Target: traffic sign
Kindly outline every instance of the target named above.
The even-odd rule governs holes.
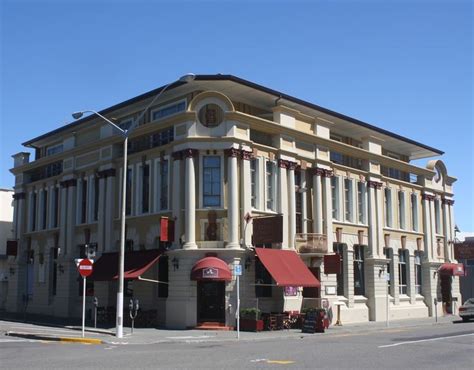
[[[242,274],[242,265],[234,265],[234,275],[237,276],[241,276]]]
[[[78,266],[78,270],[81,276],[85,278],[91,275],[93,271],[93,265],[92,261],[86,258],[81,260]]]

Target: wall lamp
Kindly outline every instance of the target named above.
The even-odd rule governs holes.
[[[172,262],[172,264],[175,272],[178,268],[179,270],[179,259],[178,259],[175,257],[174,257],[171,262]]]
[[[245,265],[245,270],[248,270],[251,265],[252,261],[250,257],[251,256],[247,256],[247,258],[245,260],[244,267]]]

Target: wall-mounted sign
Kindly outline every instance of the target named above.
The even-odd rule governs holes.
[[[263,217],[253,218],[253,245],[259,245],[269,243],[283,243],[283,215],[275,215],[277,216]]]
[[[210,267],[202,269],[202,278],[214,278],[214,279],[219,277],[219,271],[217,268]]]
[[[340,274],[341,272],[342,263],[341,262],[341,258],[340,254],[335,253],[337,254],[331,255],[324,255],[324,273],[327,274]]]
[[[327,286],[326,285],[325,290],[326,295],[336,295],[337,289],[336,291],[336,286]]]
[[[297,287],[293,286],[285,286],[284,289],[284,295],[287,296],[297,296],[297,291],[298,293]]]
[[[160,224],[160,240],[163,242],[174,242],[174,220],[167,217],[161,217]]]

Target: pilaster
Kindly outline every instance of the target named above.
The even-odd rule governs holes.
[[[232,148],[224,151],[227,157],[228,165],[228,205],[227,209],[229,230],[229,239],[226,248],[239,248],[239,238],[238,234],[239,218],[238,184],[238,179],[237,158],[240,153],[237,149]]]
[[[196,207],[195,184],[195,174],[194,157],[198,157],[198,151],[194,149],[187,149],[182,151],[185,159],[185,242],[182,249],[197,249],[196,238],[195,224],[196,218]]]
[[[288,200],[287,168],[288,164],[286,160],[278,159],[278,180],[277,193],[278,203],[277,207],[278,213],[282,214],[283,219],[282,232],[282,248],[289,248],[289,239]]]
[[[241,234],[243,237],[243,243],[247,248],[251,247],[251,238],[253,231],[253,223],[249,220],[248,222],[246,219],[246,215],[252,215],[251,194],[251,176],[250,161],[253,157],[252,152],[250,148],[246,148],[250,150],[242,150],[241,153],[242,160],[241,163],[241,206],[242,212],[240,219],[245,221],[241,223]]]
[[[177,249],[181,247],[180,242],[182,226],[181,197],[181,192],[182,187],[181,174],[182,152],[175,152],[172,154],[173,162],[173,179],[171,188],[172,190],[172,214],[175,221],[175,239],[173,244],[173,248]]]
[[[287,164],[287,171],[288,193],[288,203],[289,225],[289,241],[288,248],[295,248],[296,221],[296,205],[295,182],[295,170],[297,163],[288,161]]]

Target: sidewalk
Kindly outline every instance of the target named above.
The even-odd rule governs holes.
[[[97,329],[86,327],[85,339],[81,337],[82,327],[76,325],[70,326],[51,323],[26,323],[7,319],[0,321],[0,335],[6,335],[17,337],[47,341],[75,342],[93,344],[109,344],[116,345],[120,344],[139,345],[166,343],[188,343],[232,341],[237,341],[237,331],[181,330],[173,330],[149,328],[137,328],[131,335],[131,328],[124,327],[124,337],[120,339],[115,337],[115,328],[107,329]],[[421,326],[450,325],[460,320],[457,316],[439,317],[437,324],[434,318],[427,318],[391,321],[388,328],[385,322],[370,322],[349,324],[341,326],[330,326],[324,334],[303,334],[300,329],[294,329],[277,331],[251,332],[240,332],[240,340],[244,341],[263,340],[273,340],[289,338],[302,338],[322,335],[326,336],[351,335],[361,335],[375,331],[392,330]]]

